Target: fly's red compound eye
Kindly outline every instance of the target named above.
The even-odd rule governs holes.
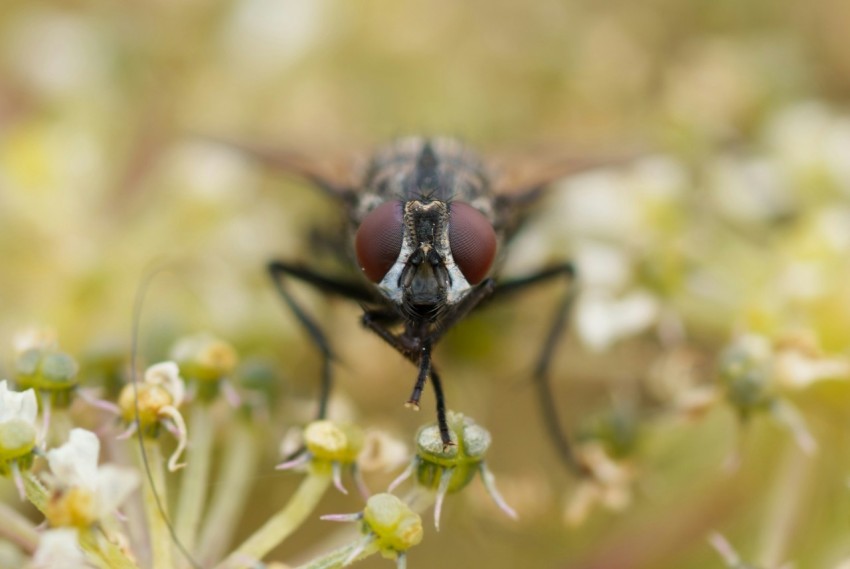
[[[492,226],[487,218],[480,212],[468,204],[461,202],[452,202],[450,206],[449,239],[452,256],[466,279],[471,284],[477,284],[482,281],[489,271],[495,257],[496,249],[496,237]]]
[[[369,280],[373,282],[380,282],[395,262],[401,250],[403,238],[403,215],[401,202],[386,202],[368,213],[355,234],[355,252],[360,266]]]

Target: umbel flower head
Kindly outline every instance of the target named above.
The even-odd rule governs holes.
[[[88,430],[78,428],[71,430],[69,442],[46,453],[51,472],[49,481],[52,495],[45,514],[49,522],[54,527],[70,527],[86,528],[114,513],[140,482],[135,470],[109,465],[98,466],[100,443],[96,435]]]

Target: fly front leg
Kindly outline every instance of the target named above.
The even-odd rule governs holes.
[[[309,284],[318,290],[360,302],[372,301],[373,297],[369,291],[359,283],[345,281],[321,275],[313,271],[293,264],[273,260],[268,266],[268,270],[278,292],[317,348],[322,356],[318,419],[326,419],[328,403],[332,386],[332,363],[335,357],[327,337],[315,320],[300,305],[286,287],[285,278],[288,277]]]
[[[419,369],[416,383],[406,406],[419,411],[419,401],[427,378],[430,378],[435,393],[437,420],[439,430],[444,449],[446,449],[454,444],[451,438],[447,420],[445,399],[440,377],[432,363],[432,342],[430,338],[426,338],[422,343],[418,365]]]
[[[418,365],[418,343],[414,344],[402,336],[391,331],[389,327],[398,323],[399,319],[395,313],[391,313],[384,310],[370,310],[364,307],[364,313],[361,318],[361,322],[364,327],[374,333],[386,343],[415,365]]]
[[[415,410],[419,410],[419,403],[424,386],[427,378],[430,374],[432,370],[431,353],[432,346],[430,340],[426,339],[423,343],[419,356],[419,369],[416,383],[410,397],[406,403],[406,406]]]
[[[362,322],[365,327],[372,331],[412,363],[417,366],[419,370],[416,383],[410,397],[406,403],[407,407],[418,410],[422,391],[427,380],[430,377],[435,393],[437,418],[438,426],[444,447],[448,447],[452,445],[446,414],[445,399],[439,374],[433,365],[431,354],[434,341],[430,336],[422,340],[408,334],[395,334],[387,327],[386,322],[396,323],[397,319],[394,315],[381,310],[375,311],[364,310]]]
[[[450,433],[447,420],[445,400],[440,377],[436,370],[432,366],[430,371],[433,388],[435,393],[437,417],[438,426],[444,451],[455,444],[451,439]]]

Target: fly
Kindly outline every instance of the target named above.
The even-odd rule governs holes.
[[[441,377],[432,359],[432,350],[450,328],[487,302],[500,300],[544,282],[561,281],[566,285],[535,366],[534,377],[545,422],[562,458],[577,472],[584,472],[561,425],[549,383],[549,370],[555,347],[564,330],[574,290],[575,271],[568,261],[517,278],[499,279],[498,270],[506,245],[550,182],[581,169],[599,165],[600,161],[569,160],[534,170],[495,166],[452,138],[403,138],[378,151],[361,168],[353,161],[339,170],[303,155],[238,144],[232,145],[267,165],[310,181],[338,202],[345,210],[349,232],[347,257],[355,262],[359,277],[344,278],[323,274],[299,264],[278,260],[270,262],[267,268],[280,295],[323,355],[318,418],[325,418],[332,384],[332,362],[334,358],[327,335],[291,294],[286,283],[291,280],[302,281],[325,293],[353,300],[363,308],[362,325],[415,365],[417,372],[406,406],[418,409],[424,388],[429,381],[435,394],[437,419],[443,445],[452,446],[446,415],[446,402]]]

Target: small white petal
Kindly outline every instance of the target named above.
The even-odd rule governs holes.
[[[139,484],[139,477],[135,470],[108,464],[100,467],[97,473],[96,482],[98,505],[98,518],[103,518],[115,512],[119,507],[136,488]]]
[[[850,361],[846,358],[817,358],[809,357],[802,353],[796,351],[780,352],[775,358],[775,367],[777,374],[777,379],[786,387],[794,389],[803,389],[818,381],[829,379],[850,379]]]
[[[332,461],[332,475],[333,483],[337,490],[343,494],[347,495],[348,493],[347,489],[343,486],[341,476],[342,478],[341,464],[337,461]]]
[[[0,423],[16,419],[24,421],[30,424],[35,425],[38,408],[35,393],[31,388],[23,392],[16,392],[9,389],[7,381],[4,380],[0,382]]]
[[[481,474],[483,483],[487,491],[491,498],[501,510],[514,520],[518,519],[518,514],[505,500],[495,485],[495,478],[492,472],[487,467],[483,461],[479,467]]]
[[[47,451],[47,457],[50,468],[58,484],[66,487],[79,486],[94,491],[97,483],[97,466],[100,444],[97,436],[93,433],[84,429],[76,428],[71,431],[69,441],[60,447]]]
[[[144,381],[152,385],[160,385],[171,394],[173,400],[173,404],[176,408],[182,403],[185,396],[185,385],[179,374],[179,367],[174,361],[168,361],[156,364],[148,368],[145,373]]]
[[[187,445],[188,434],[185,422],[179,411],[174,406],[166,406],[161,409],[159,415],[164,418],[169,418],[174,424],[177,430],[177,440],[178,444],[168,461],[168,468],[171,473],[185,466],[185,463],[179,463],[177,462]]]
[[[62,528],[48,530],[42,534],[33,558],[32,569],[54,569],[60,567],[64,569],[89,569],[86,559],[79,545],[77,531],[73,529]]]
[[[454,467],[450,467],[443,470],[438,487],[436,491],[436,497],[434,509],[434,519],[435,529],[439,532],[442,507],[454,471]]]

